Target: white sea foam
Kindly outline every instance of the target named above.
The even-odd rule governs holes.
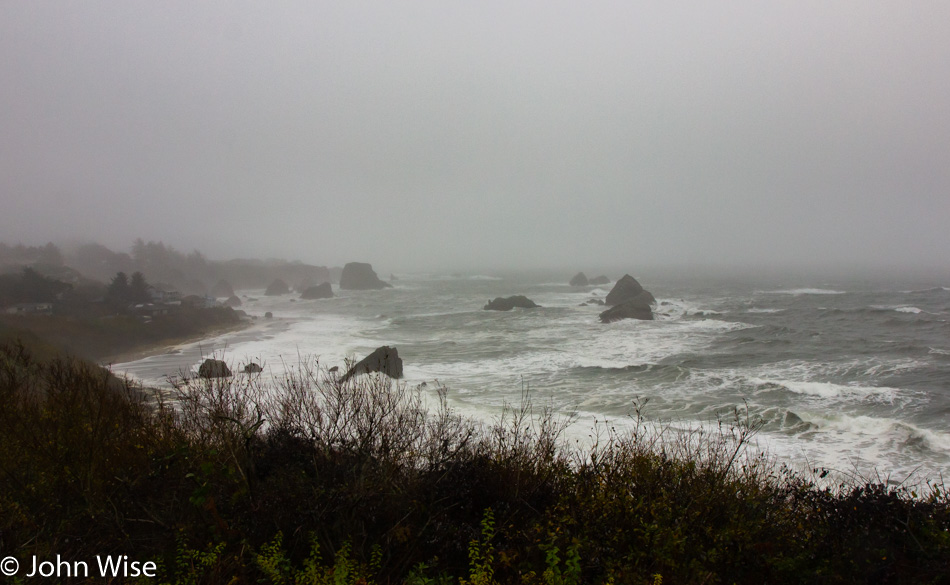
[[[754,307],[746,310],[747,313],[761,313],[765,314],[783,312],[785,309],[771,308],[760,308]]]
[[[749,378],[756,386],[779,387],[794,393],[822,398],[867,398],[872,397],[892,400],[899,392],[898,388],[835,384],[830,382],[796,381],[775,379]]]
[[[847,291],[842,291],[829,289],[813,288],[799,288],[797,289],[788,289],[764,291],[754,291],[758,294],[771,294],[792,295],[796,296],[803,295],[833,295],[846,294]]]

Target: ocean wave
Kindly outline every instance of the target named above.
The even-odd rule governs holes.
[[[871,305],[868,309],[879,312],[886,311],[894,311],[902,313],[918,314],[926,312],[921,309],[916,307],[903,305]]]
[[[764,291],[755,291],[756,294],[775,294],[799,296],[800,295],[836,295],[845,294],[848,292],[830,289],[812,288],[800,288],[798,289],[788,289]]]
[[[758,314],[767,314],[783,312],[785,311],[785,309],[771,308],[760,308],[754,307],[746,310],[745,312],[749,313]]]
[[[826,382],[781,380],[756,378],[750,378],[751,382],[763,389],[781,389],[797,394],[829,399],[834,398],[846,398],[853,397],[862,398],[879,397],[891,401],[899,392],[898,388],[851,385],[844,385]]]
[[[494,276],[488,275],[471,275],[465,278],[468,280],[479,281],[499,281],[504,280],[503,277]]]
[[[945,287],[939,286],[926,289],[899,291],[903,294],[913,294],[917,295],[922,294],[941,293],[950,292],[950,287]]]

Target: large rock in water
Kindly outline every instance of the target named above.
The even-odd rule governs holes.
[[[208,379],[212,378],[229,377],[233,374],[232,373],[226,363],[222,360],[210,359],[206,359],[199,368],[198,373],[199,377]]]
[[[610,279],[605,275],[601,275],[591,279],[588,282],[589,285],[597,285],[595,286],[605,285],[610,283]]]
[[[606,323],[629,318],[644,320],[653,320],[652,306],[656,303],[654,296],[642,287],[639,282],[628,274],[618,280],[605,299],[606,304],[612,308],[600,313],[601,322]]]
[[[226,306],[234,308],[234,307],[238,307],[242,305],[242,301],[235,295],[231,295],[224,303]]]
[[[346,290],[370,290],[388,288],[393,286],[379,279],[369,263],[350,262],[346,264],[343,269],[340,278],[340,288]]]
[[[652,310],[651,304],[647,299],[653,297],[645,291],[646,295],[641,295],[641,298],[635,298],[616,305],[599,314],[602,324],[629,318],[643,320],[653,320],[654,316]]]
[[[628,300],[640,297],[641,293],[646,292],[649,297],[649,304],[655,303],[653,295],[643,289],[640,283],[629,274],[625,274],[622,278],[618,280],[605,299],[606,304],[611,306],[620,304]]]
[[[515,307],[524,308],[538,308],[539,306],[525,296],[521,295],[506,297],[507,298],[498,297],[486,304],[482,309],[487,310],[508,311]]]
[[[583,272],[579,272],[569,282],[570,286],[588,286],[589,282],[586,276]]]
[[[287,284],[282,280],[278,278],[273,281],[267,288],[264,295],[272,296],[289,294],[290,290]]]
[[[305,300],[332,298],[333,296],[332,287],[329,282],[325,282],[319,285],[308,287],[301,295],[301,299],[307,299]]]
[[[373,372],[380,372],[392,378],[397,379],[403,377],[403,360],[398,356],[398,352],[395,347],[383,346],[378,348],[351,368],[347,372],[340,380],[345,381],[353,376]]]

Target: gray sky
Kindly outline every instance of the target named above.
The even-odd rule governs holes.
[[[374,2],[111,1],[53,2],[2,0],[0,9],[0,241],[36,244],[67,238],[89,238],[126,251],[135,237],[164,241],[185,252],[197,248],[213,258],[280,256],[326,265],[361,259],[387,270],[484,267],[802,263],[919,264],[947,271],[950,243],[950,2],[847,1],[637,2],[484,1]]]

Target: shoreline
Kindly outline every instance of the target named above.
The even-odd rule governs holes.
[[[140,382],[146,382],[151,387],[155,382],[190,370],[190,366],[204,358],[213,357],[220,349],[244,342],[257,340],[263,337],[289,328],[296,320],[276,319],[245,321],[235,325],[215,328],[202,335],[167,341],[152,346],[115,355],[111,361],[99,361],[100,365],[108,368],[117,374],[121,374]]]
[[[95,361],[101,365],[107,367],[117,364],[134,362],[158,355],[169,353],[176,349],[207,339],[248,330],[254,326],[256,322],[243,320],[231,325],[213,327],[201,333],[163,340],[154,344],[149,344],[110,355]]]

